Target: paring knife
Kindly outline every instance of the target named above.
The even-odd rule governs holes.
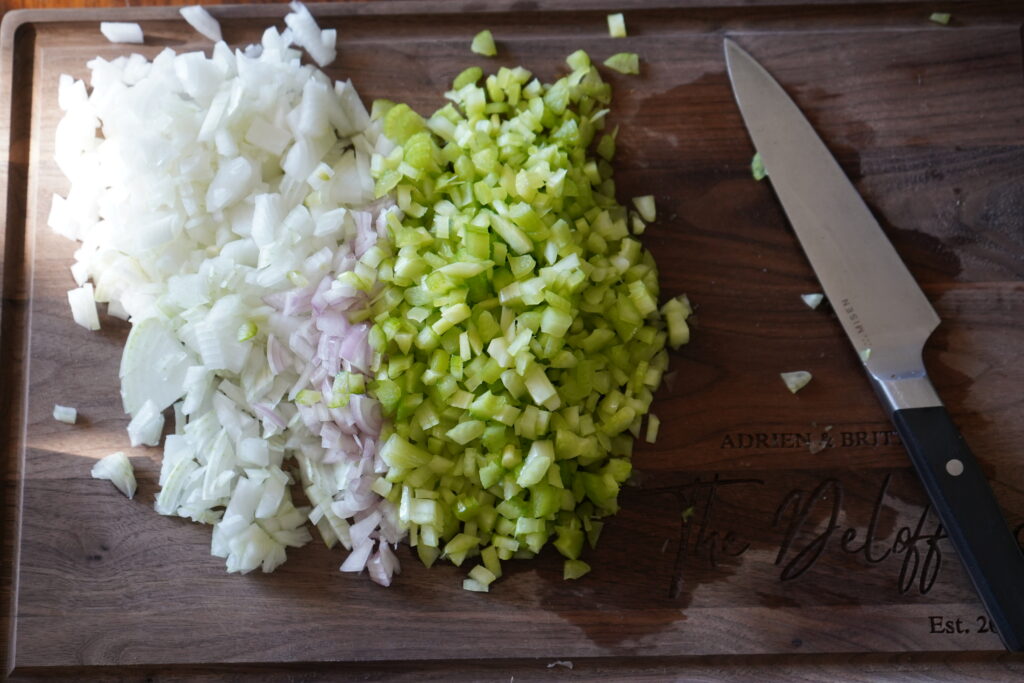
[[[725,57],[733,90],[745,123],[773,187],[822,286],[904,443],[916,470],[1005,646],[1011,651],[1024,651],[1024,557],[1002,514],[984,474],[929,381],[921,358],[924,343],[939,323],[938,316],[848,178],[794,102],[765,69],[732,41],[725,39]]]

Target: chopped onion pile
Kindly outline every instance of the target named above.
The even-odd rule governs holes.
[[[590,569],[579,558],[586,538],[594,545],[603,525],[599,519],[618,510],[618,490],[630,475],[632,446],[668,363],[665,342],[686,343],[689,305],[681,298],[666,304],[667,333],[657,306],[658,280],[654,258],[629,234],[629,222],[642,227],[644,219],[616,203],[610,163],[615,133],[602,135],[596,147],[601,158],[590,157],[588,149],[603,127],[612,92],[582,51],[569,56],[571,74],[547,86],[524,69],[502,68],[479,85],[480,70],[461,73],[448,97],[454,101],[425,121],[405,105],[380,104],[385,134],[398,146],[373,158],[379,196],[394,191],[404,216],[388,215],[391,242],[361,259],[385,286],[370,307],[372,344],[381,355],[372,388],[392,421],[379,454],[389,469],[374,487],[396,506],[422,561],[429,565],[441,555],[458,565],[479,556],[463,587],[483,591],[501,572],[501,560],[534,556],[550,540],[566,559],[565,578],[577,578]],[[640,212],[654,218],[653,198],[638,199]],[[646,434],[654,439],[658,422],[652,421]]]
[[[305,520],[314,521],[327,544],[356,548],[345,569],[370,567],[372,579],[386,585],[399,566],[387,544],[401,540],[395,507],[370,489],[383,468],[374,448],[382,425],[379,404],[361,391],[369,368],[368,324],[348,321],[345,314],[368,296],[344,276],[358,276],[359,260],[378,241],[393,202],[375,200],[369,161],[378,144],[390,150],[350,83],[333,83],[316,68],[302,65],[293,43],[305,44],[319,62],[334,58],[334,31],[320,31],[304,6],[294,6],[283,34],[269,27],[260,44],[239,52],[218,41],[211,54],[162,52],[151,62],[139,55],[89,62],[92,89],[66,76],[61,79],[58,102],[66,113],[57,130],[56,160],[72,185],[66,198],[55,197],[49,223],[57,233],[82,241],[71,270],[80,287],[68,293],[75,320],[92,330],[100,327],[95,302],[107,303],[107,313],[133,322],[121,364],[122,393],[132,445],[160,443],[166,409],[173,405],[177,424],[165,444],[156,510],[214,525],[212,553],[226,558],[228,571],[271,570],[285,560],[285,549],[310,541]],[[292,455],[311,507],[295,507],[290,493]],[[214,32],[205,12],[189,11],[185,16],[206,34]],[[97,466],[98,473],[123,470],[118,458]],[[303,400],[317,391],[330,398],[324,403]]]

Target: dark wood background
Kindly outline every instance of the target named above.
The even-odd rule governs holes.
[[[860,3],[686,2],[667,8],[632,2],[442,3],[355,3],[315,8],[343,39],[331,76],[352,78],[365,99],[402,94],[423,113],[437,107],[449,78],[477,60],[466,47],[477,29],[491,27],[500,43],[499,64],[523,64],[548,79],[577,46],[598,57],[631,48],[645,60],[642,78],[615,77],[614,119],[622,126],[616,175],[621,197],[655,193],[660,217],[644,239],[658,259],[667,296],[686,291],[697,306],[692,343],[672,359],[677,378],[654,405],[664,424],[659,442],[635,457],[643,476],[591,557],[594,572],[580,583],[562,583],[555,556],[514,568],[486,597],[462,592],[458,568],[424,569],[403,553],[403,577],[388,591],[336,571],[342,556],[311,543],[272,576],[228,576],[208,552],[209,529],[152,512],[159,455],[143,448],[132,452],[141,491],[132,503],[87,476],[93,459],[127,446],[115,375],[126,326],[107,318],[100,334],[74,326],[65,302],[72,245],[44,227],[51,194],[67,188],[51,159],[58,73],[85,75],[86,58],[125,52],[102,41],[93,14],[23,16],[24,29],[6,37],[4,85],[13,92],[3,253],[2,366],[6,637],[18,677],[193,679],[242,676],[460,678],[743,676],[814,679],[936,676],[1001,678],[1021,672],[1021,659],[1000,654],[996,636],[979,632],[983,612],[947,541],[936,537],[937,523],[832,313],[806,309],[798,294],[819,289],[768,185],[749,178],[750,146],[724,74],[720,39],[728,33],[766,65],[793,95],[861,191],[944,320],[925,352],[934,382],[987,470],[1012,526],[1024,524],[1024,227],[1023,92],[1019,3]],[[117,15],[145,20],[145,54],[207,47],[170,9],[146,14],[130,8]],[[281,8],[221,7],[228,42],[249,43]],[[816,379],[796,397],[784,390],[779,371],[809,369]],[[626,7],[630,39],[608,40],[603,16]],[[54,402],[76,403],[83,419],[75,428],[52,421]],[[935,10],[952,10],[954,25],[942,28],[926,19]],[[958,619],[971,633],[935,633]],[[571,659],[574,669],[547,665]]]

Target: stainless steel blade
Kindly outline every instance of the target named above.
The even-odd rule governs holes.
[[[890,412],[902,408],[938,406],[942,404],[926,377],[921,358],[924,343],[940,321],[937,315],[851,182],[797,106],[767,71],[733,41],[725,39],[725,56],[733,90],[745,123],[773,187],[828,298]]]

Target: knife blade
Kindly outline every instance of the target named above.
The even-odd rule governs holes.
[[[727,69],[742,117],[780,202],[812,266],[847,335],[859,355],[874,388],[899,433],[928,496],[1008,651],[1024,651],[1024,557],[1001,512],[995,497],[979,465],[930,382],[922,360],[923,345],[941,321],[858,192],[795,103],[768,72],[732,40],[726,38],[724,47]]]

